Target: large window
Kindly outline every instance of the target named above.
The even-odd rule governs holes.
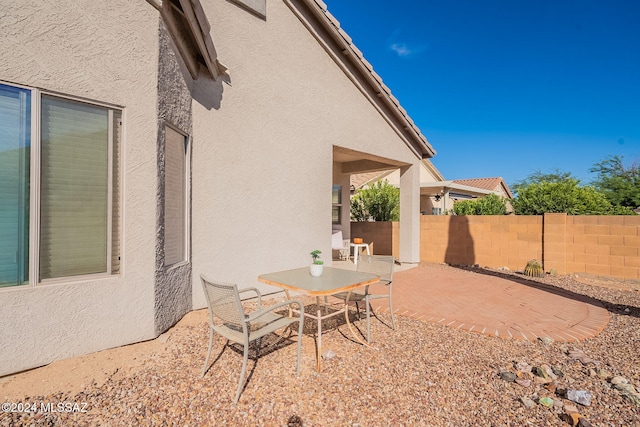
[[[12,286],[38,283],[52,279],[101,274],[115,274],[119,272],[120,191],[119,160],[122,119],[120,110],[113,108],[50,95],[35,89],[21,88],[0,84],[0,286]]]

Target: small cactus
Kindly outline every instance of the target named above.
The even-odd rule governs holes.
[[[534,277],[543,277],[544,273],[541,263],[534,259],[535,260],[530,260],[527,264],[524,270],[524,274],[527,276]]]

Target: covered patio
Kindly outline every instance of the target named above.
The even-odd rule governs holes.
[[[400,228],[399,261],[407,263],[418,263],[420,259],[420,170],[419,162],[409,163],[391,159],[341,147],[333,146],[333,187],[338,189],[339,203],[333,203],[334,211],[332,229],[336,231],[342,231],[344,239],[351,239],[350,206],[350,176],[353,174],[400,169]],[[335,212],[339,212],[336,216]]]

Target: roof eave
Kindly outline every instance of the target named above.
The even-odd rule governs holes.
[[[200,68],[204,69],[209,76],[214,80],[227,73],[227,68],[218,61],[216,51],[210,33],[210,25],[199,0],[178,0],[183,11],[178,10],[169,0],[147,0],[148,3],[158,10],[173,39],[176,46],[192,78],[196,81],[200,74]],[[192,52],[192,48],[179,35],[178,26],[182,24],[176,20],[171,12],[171,8],[180,14],[184,20],[183,24],[190,33],[196,44],[197,52]],[[201,57],[202,61],[197,60],[197,56]]]

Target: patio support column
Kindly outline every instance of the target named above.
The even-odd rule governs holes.
[[[400,262],[415,263],[420,263],[420,168],[418,163],[413,165],[400,168],[400,253],[399,257]]]

